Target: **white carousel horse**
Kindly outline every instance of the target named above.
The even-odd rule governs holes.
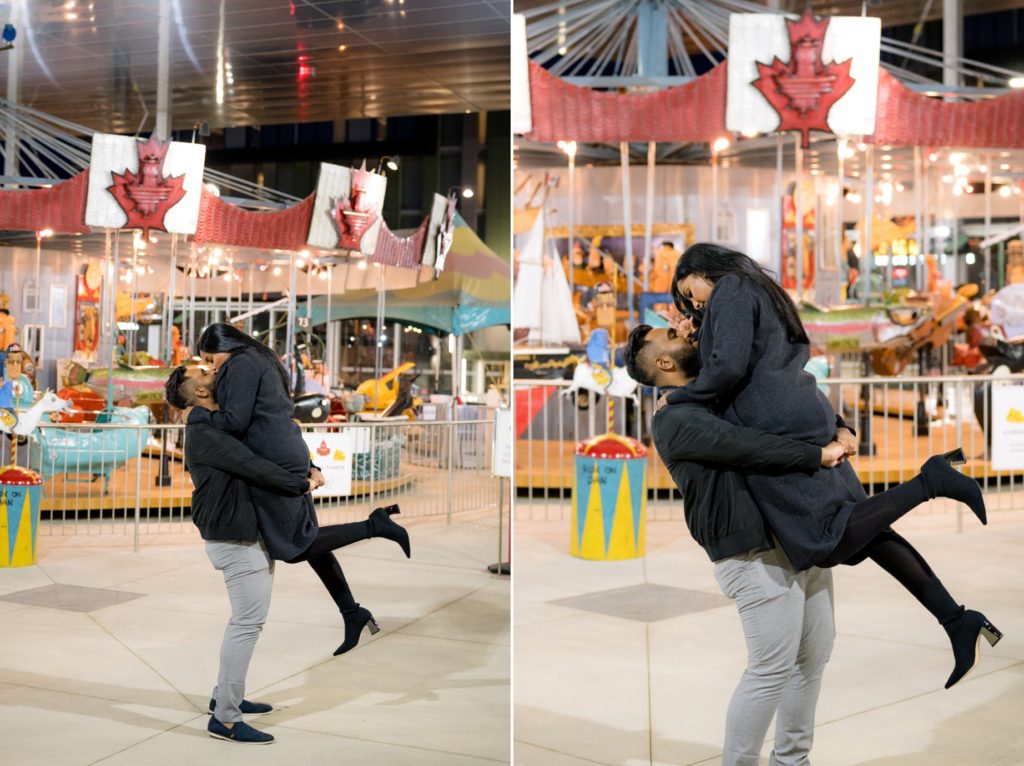
[[[635,397],[638,387],[637,382],[629,377],[625,367],[615,367],[610,376],[606,368],[586,362],[580,362],[575,368],[571,386],[562,391],[561,396],[568,396],[583,389],[599,394],[617,397]]]
[[[72,403],[66,400],[60,399],[53,391],[47,390],[42,397],[27,410],[19,416],[14,410],[0,409],[0,431],[22,437],[34,436],[34,432],[41,421],[44,413],[60,412],[71,407]]]

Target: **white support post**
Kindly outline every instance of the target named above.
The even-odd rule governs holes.
[[[804,295],[803,282],[803,218],[802,195],[803,165],[803,149],[801,145],[801,134],[795,133],[795,176],[794,191],[795,223],[795,267],[796,293],[799,299]]]
[[[170,84],[169,80],[171,39],[170,34],[170,0],[159,0],[157,68],[156,120],[154,133],[159,140],[166,140],[170,138]]]
[[[648,293],[650,281],[649,277],[653,262],[652,251],[652,234],[654,211],[654,204],[656,148],[656,142],[649,142],[648,147],[646,189],[646,197],[645,244],[643,256],[643,291]]]
[[[620,156],[622,171],[622,182],[624,225],[625,257],[625,266],[627,281],[628,325],[631,329],[635,325],[634,316],[634,269],[635,265],[633,249],[632,234],[631,203],[629,152],[629,146],[627,142],[620,142]],[[617,274],[613,274],[612,279],[617,281]],[[614,339],[614,324],[612,335]]]
[[[984,210],[984,222],[985,240],[992,236],[991,226],[992,220],[992,185],[991,170],[992,156],[988,155],[985,159],[986,164]],[[991,245],[984,248],[984,286],[983,295],[988,293],[992,286],[991,271]]]
[[[285,360],[285,366],[291,376],[294,358],[293,354],[297,307],[297,280],[298,270],[296,266],[296,255],[294,251],[289,254],[289,291],[287,309],[287,326],[284,352]],[[273,322],[271,322],[271,334],[273,334]]]
[[[962,58],[962,0],[943,0],[942,28],[943,32],[943,84],[948,87],[959,87],[961,83],[957,66],[958,59]],[[947,96],[947,100],[952,100],[952,96]]]
[[[6,99],[9,105],[16,105],[19,101],[20,70],[22,63],[25,42],[23,38],[16,41],[14,48],[4,54],[7,58],[7,84]],[[9,113],[5,125],[5,154],[3,171],[6,176],[20,176],[17,125],[13,113]],[[14,2],[12,6],[11,22],[16,28],[19,33],[23,33],[21,9],[27,7],[25,3]]]
[[[865,306],[869,303],[871,291],[871,276],[874,263],[872,246],[871,242],[872,230],[873,200],[873,146],[869,144],[865,152],[864,170],[865,178],[865,185],[863,202],[864,206],[864,218],[862,252],[861,260],[864,265],[864,273],[862,277],[865,281],[863,293]]]
[[[573,250],[575,243],[575,153],[569,153],[569,181],[568,192],[569,196],[568,205],[568,253],[569,263],[568,274],[568,282],[571,295],[574,289],[574,277]]]

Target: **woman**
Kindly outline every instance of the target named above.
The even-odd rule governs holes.
[[[201,357],[216,371],[215,399],[219,408],[216,412],[195,407],[187,416],[188,423],[206,422],[216,428],[236,435],[256,454],[294,473],[306,475],[312,470],[308,447],[302,438],[301,429],[291,418],[293,406],[286,369],[269,348],[228,324],[216,322],[203,332],[197,344]],[[365,521],[319,528],[311,496],[287,499],[258,487],[250,487],[262,535],[272,558],[292,563],[307,561],[322,581],[341,612],[345,627],[345,638],[334,654],[341,654],[356,646],[363,628],[367,626],[374,635],[380,629],[371,612],[356,602],[333,550],[372,537],[382,537],[396,542],[409,558],[410,546],[408,532],[390,518],[400,512],[397,505],[375,509]]]
[[[809,341],[789,295],[748,256],[719,246],[702,243],[690,247],[677,262],[671,294],[679,310],[697,318],[701,373],[692,383],[667,396],[668,404],[690,401],[713,405],[731,422],[823,446],[836,438],[853,454],[857,443],[848,429],[836,427],[836,414],[811,375],[803,370],[809,358]],[[982,614],[957,604],[921,556],[907,541],[890,529],[891,524],[925,500],[943,495],[967,503],[982,522],[986,523],[984,500],[976,482],[952,469],[949,463],[965,461],[961,450],[928,459],[916,478],[869,499],[849,463],[809,475],[750,475],[747,482],[778,541],[797,570],[858,563],[870,557],[914,595],[948,632],[956,662],[945,688],[958,682],[977,662],[977,645],[982,634],[993,646],[1002,635]]]

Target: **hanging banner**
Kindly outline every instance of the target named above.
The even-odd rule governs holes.
[[[991,395],[992,467],[996,471],[1024,470],[1024,386],[992,383]]]
[[[130,137],[97,133],[93,135],[85,219],[86,225],[107,228],[142,229],[145,238],[151,230],[182,234],[193,234],[197,226],[203,181],[205,145],[151,139],[144,141]]]
[[[364,161],[359,170],[326,163],[321,163],[314,205],[306,244],[325,249],[341,249],[361,252],[366,255],[374,255],[383,218],[382,211],[387,182],[383,175],[367,170]]]
[[[514,134],[527,134],[533,131],[530,95],[530,75],[525,15],[513,13],[511,31],[511,83],[512,113],[512,130]]]
[[[846,135],[867,135],[874,132],[878,91],[880,44],[880,19],[876,17],[814,17],[809,8],[799,20],[793,22],[778,14],[734,14],[730,15],[726,127],[732,131],[755,133],[795,130],[801,133],[803,146],[808,147],[810,130]]]

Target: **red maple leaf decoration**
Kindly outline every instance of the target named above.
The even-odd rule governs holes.
[[[173,177],[163,175],[163,164],[170,141],[161,142],[151,138],[148,142],[138,144],[139,162],[139,175],[127,170],[122,174],[111,173],[113,184],[107,189],[127,216],[124,228],[141,228],[146,239],[150,229],[167,231],[164,221],[167,212],[185,196],[184,174]]]
[[[826,65],[822,62],[821,54],[824,38],[829,22],[827,18],[818,22],[808,8],[799,21],[786,21],[791,50],[790,61],[787,65],[775,57],[770,65],[757,62],[760,78],[750,83],[760,91],[780,116],[779,130],[800,130],[802,137],[802,147],[809,147],[809,130],[831,131],[827,123],[828,113],[833,105],[849,91],[855,81],[850,75],[851,59]]]
[[[367,171],[364,160],[359,170],[353,170],[350,196],[346,198],[338,198],[334,208],[334,218],[339,234],[338,248],[360,251],[363,236],[379,218],[367,196],[367,188],[372,172]]]

